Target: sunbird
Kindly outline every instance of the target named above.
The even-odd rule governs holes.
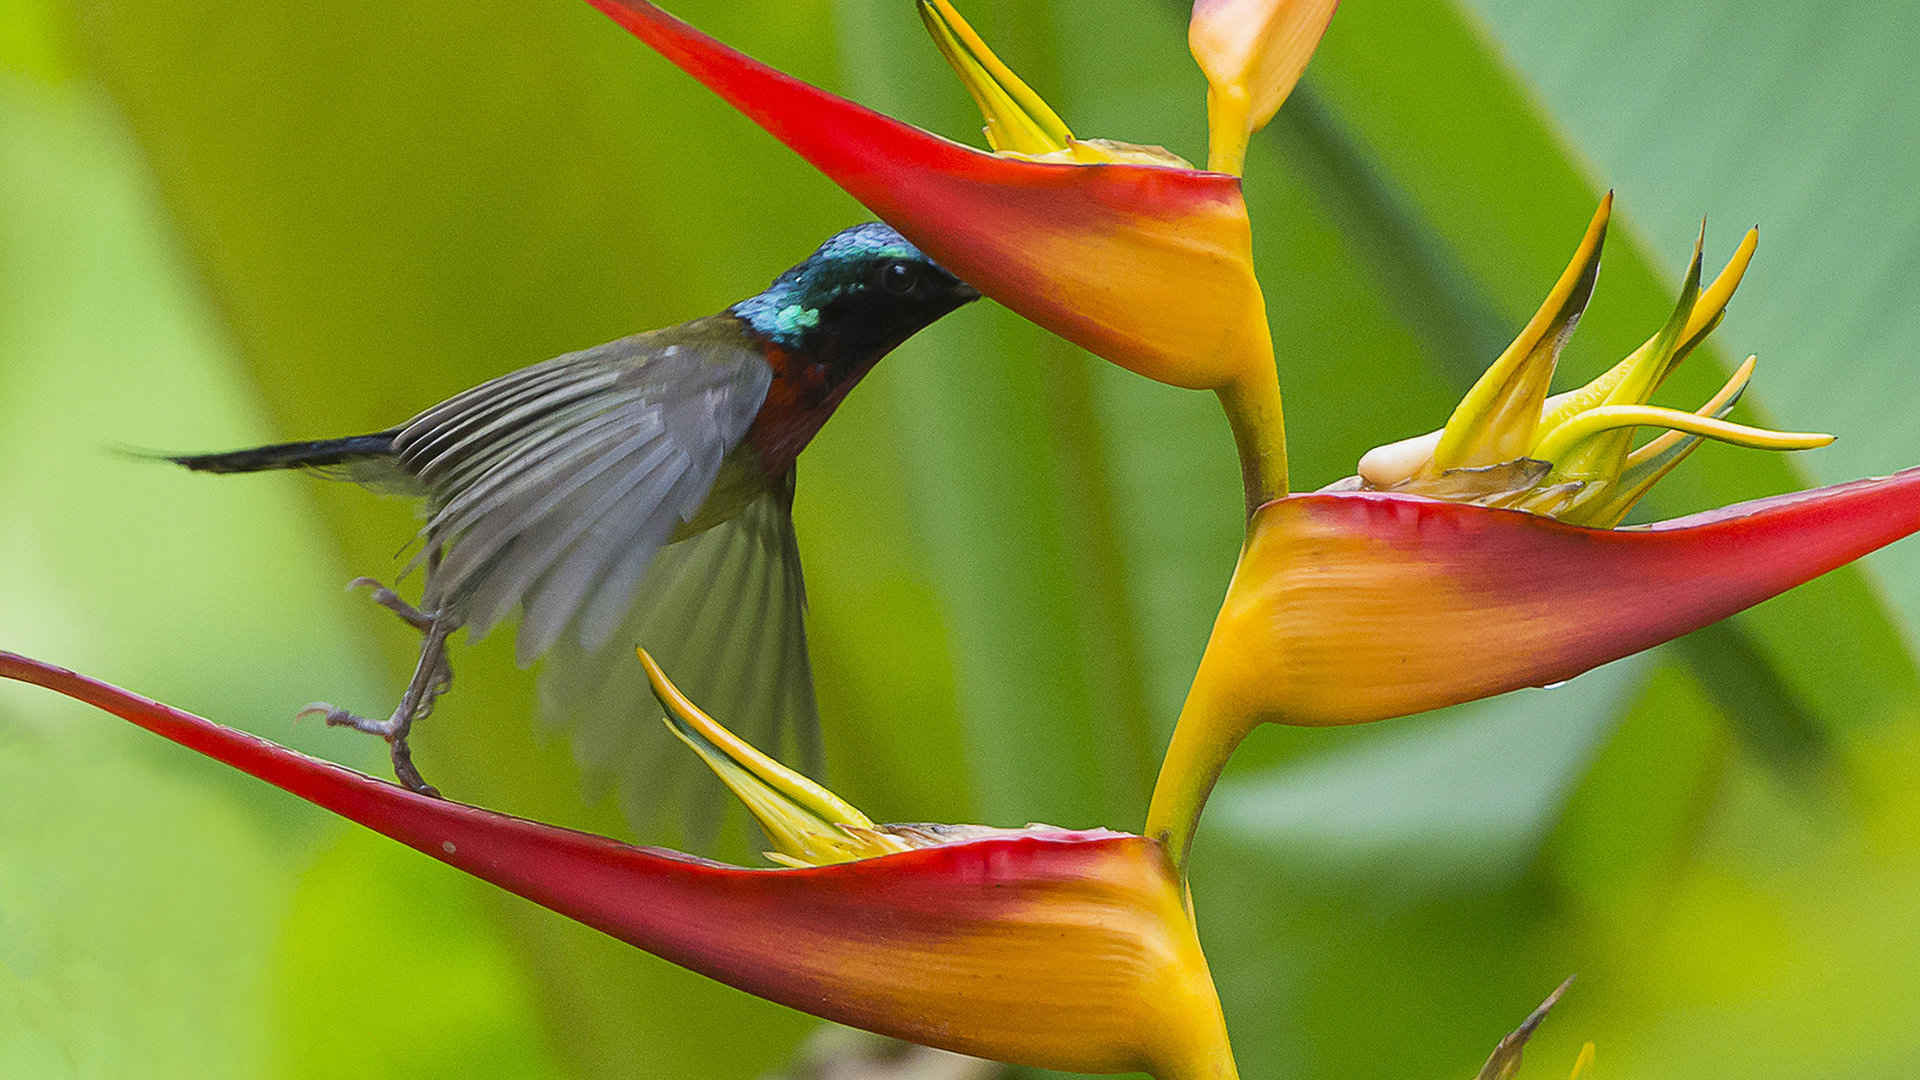
[[[560,356],[493,378],[382,432],[165,459],[210,474],[300,468],[426,499],[419,551],[407,568],[425,567],[418,607],[368,577],[355,580],[423,635],[417,665],[399,704],[386,719],[371,719],[321,701],[300,710],[386,739],[397,779],[412,790],[437,795],[412,763],[408,735],[451,684],[447,637],[462,625],[477,639],[519,606],[518,659],[523,666],[554,652],[542,677],[543,708],[578,726],[587,750],[618,758],[641,712],[653,704],[642,683],[609,674],[638,668],[633,645],[675,654],[676,670],[724,715],[791,724],[809,746],[818,724],[803,624],[805,602],[791,512],[797,457],[856,383],[886,354],[923,328],[980,295],[883,223],[866,223],[840,231],[764,290],[719,313]]]

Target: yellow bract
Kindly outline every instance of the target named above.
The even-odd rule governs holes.
[[[997,57],[948,0],[918,0],[918,8],[931,36],[983,113],[987,142],[997,154],[1029,160],[1079,164],[1125,163],[1191,169],[1190,163],[1165,148],[1103,139],[1078,140],[1055,111]]]
[[[765,853],[770,860],[789,866],[820,866],[899,852],[917,846],[877,828],[863,813],[815,782],[772,759],[712,719],[674,685],[651,655],[641,648],[637,651],[655,695],[667,713],[663,719],[670,730],[702,759],[758,820],[777,850]]]
[[[1249,138],[1273,117],[1299,78],[1333,14],[1338,0],[1197,0],[1189,29],[1189,46],[1208,80],[1209,170],[1240,175]],[[1077,140],[1063,120],[1030,87],[1001,62],[947,0],[918,0],[919,11],[932,37],[982,111],[988,142],[996,153],[1033,160],[1080,164],[1126,163],[1191,168],[1190,163],[1162,147],[1100,139]]]
[[[1602,201],[1571,261],[1530,322],[1467,394],[1442,430],[1379,447],[1362,458],[1358,469],[1361,486],[1532,512],[1595,527],[1614,527],[1657,480],[1673,468],[1705,438],[1756,449],[1801,450],[1830,444],[1831,435],[1760,429],[1724,419],[1752,377],[1754,360],[1750,357],[1711,400],[1692,413],[1647,403],[1673,368],[1717,326],[1757,247],[1757,231],[1750,230],[1722,273],[1703,290],[1700,286],[1701,243],[1697,242],[1678,301],[1666,324],[1638,349],[1586,386],[1549,398],[1546,393],[1560,353],[1592,294],[1612,205],[1611,192]],[[1635,449],[1634,432],[1641,427],[1664,428],[1666,433]]]

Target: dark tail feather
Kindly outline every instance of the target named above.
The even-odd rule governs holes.
[[[164,459],[196,471],[225,474],[294,468],[331,469],[393,456],[397,429],[373,434],[334,439],[283,443],[220,453],[188,455],[164,455]]]

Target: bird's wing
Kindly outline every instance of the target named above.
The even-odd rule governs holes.
[[[404,427],[394,443],[402,465],[432,493],[421,558],[428,564],[427,604],[459,614],[475,635],[483,634],[517,605],[524,609],[517,654],[524,665],[553,647],[568,629],[589,648],[605,643],[626,614],[655,554],[702,508],[729,451],[740,442],[765,398],[772,375],[765,359],[713,319],[631,337],[504,375],[426,411]]]
[[[647,647],[694,702],[762,749],[812,772],[819,764],[818,718],[804,629],[805,595],[791,512],[791,472],[784,490],[764,493],[734,517],[661,550],[648,574],[640,597],[617,632],[597,650],[566,639],[549,655],[540,675],[541,714],[547,722],[572,733],[577,758],[590,774],[617,782],[624,805],[637,828],[652,831],[661,807],[675,803],[692,808],[691,826],[710,824],[721,789],[658,721],[660,713],[633,649]]]

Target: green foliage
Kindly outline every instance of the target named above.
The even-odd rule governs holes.
[[[0,447],[13,465],[0,511],[0,640],[361,767],[382,763],[369,739],[287,721],[311,697],[374,709],[398,691],[412,657],[406,630],[340,585],[357,573],[388,575],[414,523],[401,503],[290,476],[210,480],[115,457],[115,445],[193,449],[376,429],[481,378],[547,355],[711,311],[756,289],[861,210],[784,150],[580,3],[233,5],[201,0],[14,0],[0,36]],[[1259,732],[1235,764],[1199,843],[1194,894],[1246,1076],[1463,1076],[1567,972],[1583,976],[1528,1049],[1532,1072],[1550,1076],[1592,1037],[1604,1075],[1909,1076],[1920,1059],[1911,902],[1920,874],[1913,832],[1920,548],[1908,544],[1654,655],[1548,690],[1362,730]],[[1759,221],[1761,253],[1725,324],[1661,395],[1690,406],[1718,385],[1728,356],[1758,350],[1765,417],[1843,436],[1836,448],[1791,459],[1708,446],[1657,493],[1660,516],[1920,462],[1908,356],[1920,333],[1909,294],[1920,120],[1885,103],[1920,32],[1906,7],[1750,15],[1749,6],[1347,0],[1303,86],[1249,156],[1249,187],[1301,488],[1336,480],[1371,445],[1433,427],[1540,300],[1605,185],[1622,201],[1594,305],[1562,364],[1570,385],[1626,352],[1659,325],[1699,212],[1711,215],[1710,257]],[[0,848],[0,1075],[417,1075],[753,1077],[786,1061],[812,1023],[661,963],[42,695],[0,692],[0,789],[10,793]],[[1105,366],[985,304],[918,337],[867,380],[807,454],[798,506],[833,784],[876,818],[1138,826],[1153,768],[1230,570],[1241,523],[1234,455],[1215,403]],[[1181,4],[978,1],[968,16],[1081,133],[1201,150],[1203,83],[1185,55]],[[970,137],[978,121],[902,0],[676,0],[676,12],[781,67],[953,136]],[[500,636],[454,653],[460,686],[417,737],[423,771],[462,799],[628,836],[611,799],[582,790],[567,747],[533,730],[530,681]],[[750,857],[737,829],[717,854]]]

